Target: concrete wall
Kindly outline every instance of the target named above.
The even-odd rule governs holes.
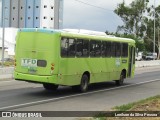
[[[26,18],[25,14],[26,4],[26,0],[20,0],[19,3],[19,28],[24,28],[25,26],[25,22]]]

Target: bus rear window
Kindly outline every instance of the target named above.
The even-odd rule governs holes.
[[[45,60],[38,60],[37,62],[37,66],[42,67],[46,67],[47,65],[47,61]]]

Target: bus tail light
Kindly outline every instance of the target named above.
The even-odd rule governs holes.
[[[53,62],[51,65],[51,71],[55,70],[54,69],[55,64]]]
[[[16,61],[16,60],[15,58],[14,64],[15,68],[17,66]]]

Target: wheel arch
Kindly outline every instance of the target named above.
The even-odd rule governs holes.
[[[85,71],[82,75],[83,77],[83,75],[87,75],[88,77],[89,83],[90,81],[90,72],[89,71]]]
[[[121,73],[122,74],[124,75],[124,78],[127,78],[127,70],[125,69],[123,69]]]

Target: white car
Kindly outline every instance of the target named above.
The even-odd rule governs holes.
[[[146,60],[156,60],[157,58],[157,53],[148,53],[146,56]]]

